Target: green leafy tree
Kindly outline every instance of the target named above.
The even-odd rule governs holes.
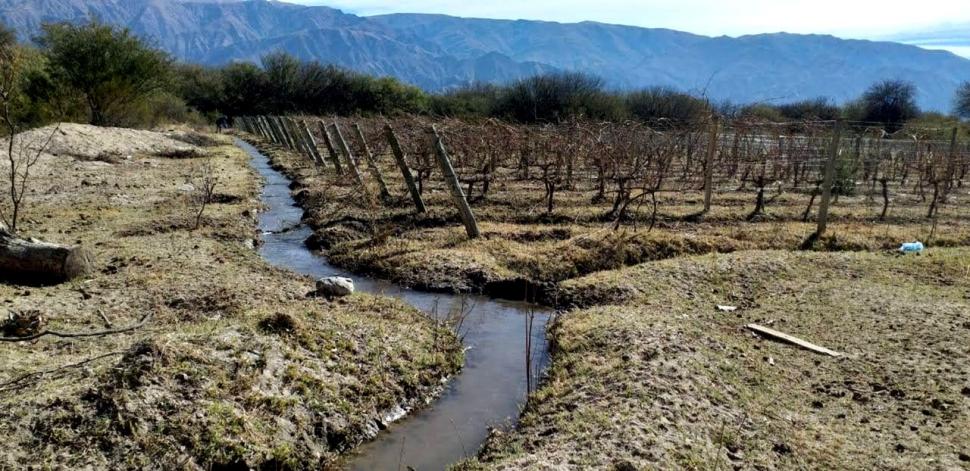
[[[266,95],[269,87],[265,73],[256,65],[249,63],[235,63],[225,67],[220,72],[222,83],[222,97],[216,98],[220,103],[217,108],[222,112],[234,116],[253,114],[279,113],[279,110],[274,110],[269,107]]]
[[[42,35],[37,39],[49,63],[52,80],[62,83],[79,94],[83,99],[88,109],[91,124],[102,126],[127,124],[129,112],[140,105],[152,95],[168,85],[171,71],[171,61],[167,54],[150,46],[127,30],[92,22],[78,25],[64,23],[44,25]]]
[[[212,114],[220,111],[226,99],[225,83],[222,72],[219,70],[198,65],[179,64],[175,68],[175,93],[185,101],[187,105],[205,114]]]
[[[711,108],[705,100],[672,89],[661,87],[655,87],[631,93],[625,97],[625,104],[633,117],[661,127],[673,127],[686,126],[700,122],[708,118],[711,112]]]
[[[478,117],[490,115],[501,92],[501,87],[496,85],[478,83],[452,90],[442,94],[433,95],[429,97],[429,112],[435,116],[456,117]]]

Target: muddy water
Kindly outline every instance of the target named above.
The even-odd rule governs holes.
[[[366,470],[405,469],[409,466],[419,471],[444,469],[448,465],[475,454],[486,437],[488,426],[503,426],[515,420],[526,394],[527,382],[525,355],[527,313],[532,309],[536,311],[532,343],[537,363],[543,364],[548,360],[544,331],[550,312],[529,305],[477,296],[461,296],[428,293],[401,288],[386,281],[354,275],[330,265],[326,259],[308,250],[302,242],[312,234],[309,228],[300,224],[303,212],[291,197],[288,178],[270,167],[268,159],[249,144],[239,141],[238,145],[250,154],[253,167],[266,179],[262,199],[269,209],[260,216],[259,226],[263,233],[264,244],[260,248],[261,255],[274,265],[316,277],[337,275],[353,278],[358,291],[396,297],[429,314],[436,312],[439,317],[449,312],[460,311],[463,305],[473,307],[463,326],[466,362],[461,373],[449,381],[441,396],[429,406],[412,413],[381,432],[374,441],[361,446],[348,465],[353,469]]]

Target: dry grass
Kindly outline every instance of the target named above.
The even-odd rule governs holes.
[[[485,237],[469,242],[442,186],[426,182],[425,199],[431,214],[415,217],[403,195],[388,206],[368,205],[351,182],[315,168],[303,157],[265,145],[280,168],[299,181],[301,199],[331,260],[355,270],[375,273],[405,284],[442,290],[483,290],[504,280],[523,280],[546,287],[541,301],[574,309],[559,317],[549,334],[554,364],[514,430],[494,433],[479,458],[459,465],[469,469],[955,469],[968,466],[970,455],[970,370],[966,365],[970,316],[970,232],[967,187],[958,188],[934,224],[925,218],[926,204],[909,189],[895,188],[888,219],[880,222],[881,202],[861,187],[857,196],[840,198],[831,211],[830,231],[813,252],[794,251],[816,227],[800,220],[809,200],[808,189],[784,192],[770,201],[767,216],[755,222],[744,221],[754,205],[754,192],[720,188],[711,212],[702,220],[690,223],[688,216],[700,210],[701,193],[689,191],[661,195],[659,224],[649,232],[646,209],[615,233],[602,216],[610,206],[590,203],[593,191],[563,191],[552,214],[545,214],[540,187],[516,180],[494,186],[487,200],[472,203]],[[848,354],[837,360],[760,338],[743,328],[749,322],[761,323]],[[921,240],[933,247],[924,255],[900,257],[891,250],[909,240]],[[399,196],[405,194],[402,182],[388,166],[384,173]],[[717,304],[738,306],[734,314],[716,310]]]
[[[267,266],[253,250],[259,182],[243,153],[222,137],[204,140],[218,173],[220,198],[206,210],[202,229],[192,231],[192,193],[187,189],[200,159],[138,154],[114,163],[45,156],[21,231],[26,236],[62,243],[81,243],[95,253],[98,271],[86,279],[51,287],[0,285],[1,307],[15,310],[38,309],[49,319],[49,328],[67,331],[104,329],[102,314],[115,326],[127,325],[152,312],[151,324],[132,333],[87,339],[42,339],[32,343],[0,344],[0,435],[6,437],[0,467],[139,469],[164,467],[206,469],[227,465],[265,466],[313,469],[334,464],[342,453],[376,433],[383,412],[403,402],[416,402],[435,392],[441,378],[455,372],[461,363],[460,346],[448,332],[438,332],[426,317],[400,302],[360,294],[332,302],[306,297],[314,281]],[[51,371],[8,384],[12,379],[42,371]],[[85,365],[57,369],[90,359]]]
[[[667,260],[569,281],[568,291],[618,290],[627,293],[623,303],[585,308],[563,315],[551,333],[555,351],[549,375],[513,432],[494,435],[478,461],[463,464],[466,468],[523,469],[957,469],[968,466],[970,452],[970,371],[966,363],[970,349],[965,339],[970,330],[970,249],[936,249],[918,257],[863,253],[803,253],[755,251]],[[754,321],[845,353],[845,358],[830,358],[755,336],[742,326]],[[734,314],[718,311],[718,304],[739,306]]]

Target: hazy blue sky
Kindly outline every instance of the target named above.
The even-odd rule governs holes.
[[[970,23],[970,10],[967,6],[968,0],[794,0],[495,0],[487,1],[451,0],[288,0],[306,4],[323,4],[361,15],[368,15],[399,12],[441,13],[459,16],[474,17],[547,20],[569,22],[588,20],[651,27],[663,27],[709,35],[733,35],[783,31],[799,33],[829,33],[844,37],[877,38],[901,32],[912,31],[947,23]]]

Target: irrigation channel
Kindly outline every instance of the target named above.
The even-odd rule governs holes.
[[[301,223],[303,211],[291,196],[288,178],[270,166],[269,159],[248,143],[240,140],[236,143],[249,154],[253,166],[265,180],[261,200],[268,208],[260,215],[259,226],[264,238],[259,252],[270,264],[314,277],[345,276],[353,278],[357,291],[396,297],[432,316],[472,307],[463,324],[466,359],[462,371],[448,382],[440,397],[429,406],[415,411],[380,433],[376,439],[361,446],[349,462],[350,469],[368,470],[405,469],[409,466],[419,471],[445,469],[448,465],[474,455],[487,436],[489,426],[503,426],[516,419],[528,387],[525,356],[527,317],[530,311],[535,313],[532,331],[533,364],[542,367],[549,360],[544,330],[551,311],[527,304],[484,297],[430,293],[401,288],[387,281],[354,275],[329,264],[325,258],[306,248],[304,242],[311,234],[311,229]]]

